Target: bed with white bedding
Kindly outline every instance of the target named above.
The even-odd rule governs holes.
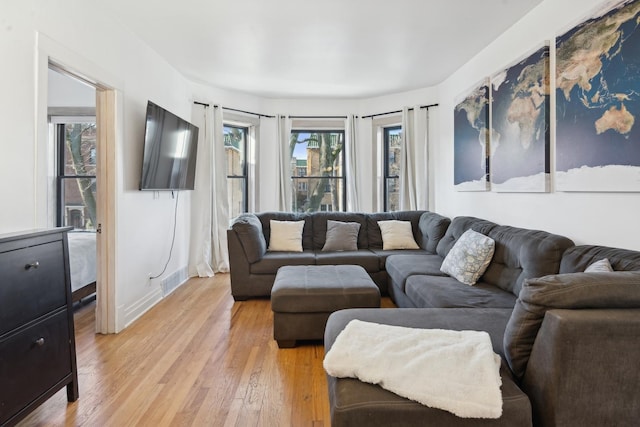
[[[96,234],[93,232],[68,232],[69,252],[69,259],[71,278],[72,295],[73,303],[96,292]]]

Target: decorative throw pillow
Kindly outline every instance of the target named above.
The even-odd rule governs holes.
[[[407,221],[391,220],[377,222],[380,228],[383,242],[383,250],[406,249],[419,249],[419,245],[415,241],[412,230],[411,222]]]
[[[327,224],[326,241],[321,251],[354,251],[358,249],[357,243],[359,230],[362,225],[356,222],[347,222],[328,220]]]
[[[456,242],[447,255],[444,260],[441,267],[441,271],[455,278],[461,282],[473,286],[484,273],[488,266],[493,256],[495,248],[495,241],[489,237],[468,228]]]
[[[270,234],[269,251],[281,251],[302,252],[302,234],[304,226],[304,220],[298,221],[286,221],[270,220]]]
[[[614,271],[608,259],[609,258],[604,258],[589,265],[585,270],[585,272],[610,272]]]

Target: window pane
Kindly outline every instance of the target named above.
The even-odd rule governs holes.
[[[96,176],[96,127],[95,123],[73,123],[71,124],[65,124],[64,173],[65,175]]]
[[[388,176],[398,176],[400,172],[400,161],[401,139],[401,129],[393,128],[388,130],[387,157],[387,166]]]
[[[386,181],[386,194],[385,192],[387,198],[386,203],[386,211],[395,211],[399,210],[399,178],[387,178]]]
[[[227,176],[245,176],[245,170],[246,128],[242,128],[229,126],[224,126],[223,130],[224,136],[224,143],[227,160]]]
[[[248,128],[228,125],[223,126],[225,155],[226,153],[228,196],[230,218],[234,218],[247,210],[247,179],[246,156]]]
[[[91,231],[95,231],[96,217],[96,178],[62,178],[62,226],[73,226],[75,230]]]
[[[293,195],[293,210],[301,212],[312,212],[321,210],[330,211],[344,211],[344,178],[343,171],[344,151],[344,132],[338,131],[320,131],[306,132],[294,131],[291,135],[291,171],[293,179],[292,187]]]
[[[401,145],[402,127],[391,127],[384,129],[384,172],[385,176],[384,185],[384,207],[386,211],[396,211],[399,207],[399,191],[398,187],[399,183],[399,177],[401,170]]]
[[[227,178],[228,186],[228,195],[230,211],[230,220],[236,217],[245,211],[245,192],[246,180],[243,178]]]

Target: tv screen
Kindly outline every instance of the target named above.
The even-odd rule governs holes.
[[[149,101],[147,105],[143,161],[140,185],[140,190],[194,190],[198,134],[199,128],[161,107]]]

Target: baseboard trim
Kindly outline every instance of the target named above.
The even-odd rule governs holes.
[[[150,309],[163,299],[163,295],[162,291],[158,286],[149,293],[145,295],[140,299],[124,309],[124,328],[126,328]]]

